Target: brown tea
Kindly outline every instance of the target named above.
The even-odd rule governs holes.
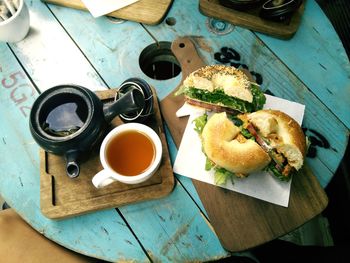
[[[155,146],[149,137],[145,134],[141,132],[135,131],[125,131],[111,139],[106,148],[106,158],[107,162],[113,170],[122,175],[130,176],[134,176],[139,174],[146,170],[152,163],[156,155],[155,150]]]

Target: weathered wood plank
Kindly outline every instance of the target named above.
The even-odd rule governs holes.
[[[268,53],[268,49],[264,48],[264,47],[260,42],[260,46],[259,43],[254,36],[252,33],[248,32],[249,33],[246,37],[245,35],[245,41],[252,42],[255,46],[256,44],[256,52],[259,52],[259,48],[260,49],[264,50],[268,54],[264,63],[272,57],[274,57],[273,54],[269,53]],[[163,24],[162,24],[158,27],[147,27],[151,32],[159,41],[169,40],[169,38],[163,39],[165,38],[160,38],[159,39],[158,34],[153,34],[155,32],[159,33],[160,32],[156,30],[159,29],[159,28],[164,30],[164,31],[168,30],[169,32],[169,28],[164,29],[163,26]],[[141,240],[145,240],[145,244],[149,243],[150,244],[154,246],[154,245],[148,236],[142,235],[139,237],[144,239]],[[165,86],[171,81],[167,80],[169,81],[163,81],[159,83],[161,86],[161,87],[168,90],[172,88],[168,86]],[[135,56],[138,54],[134,54],[130,52],[129,53],[129,54],[133,54],[128,57],[130,61],[134,61],[134,64],[137,60],[138,62],[138,56]],[[295,76],[292,74],[286,69],[283,70],[286,72],[287,78],[292,79],[293,82]],[[170,35],[176,36],[170,39],[171,42],[179,33],[179,31],[181,31],[181,29],[179,30],[175,29],[177,30],[173,30],[177,33],[172,34],[174,33],[171,30],[169,34]],[[207,43],[200,38],[196,38],[203,41],[200,41],[200,44],[202,44],[203,50],[206,46],[207,47],[211,45],[206,45]],[[74,33],[71,33],[77,30],[76,27],[72,27],[67,31],[69,31],[71,35]],[[104,75],[103,71],[106,71],[102,68],[98,70],[103,78]],[[126,212],[129,211],[122,208],[121,211],[124,213],[122,214],[127,213],[127,216],[130,216],[130,214]],[[141,46],[142,42],[140,45],[139,54],[140,54],[142,50],[145,46]],[[70,26],[63,22],[63,24],[65,27],[66,29]],[[233,39],[226,38],[227,43]],[[88,50],[89,52],[88,48],[82,48],[83,52],[85,52],[85,50]],[[154,84],[156,88],[161,89],[159,88],[160,86],[155,84]],[[79,45],[81,48],[84,44],[83,42],[81,45],[79,41]],[[169,15],[170,17],[173,9],[171,9]],[[137,229],[137,225],[136,225],[132,227],[136,229]],[[62,22],[63,21],[62,17],[60,17],[60,21]],[[136,214],[139,215],[134,217],[137,218],[141,215],[140,214]],[[173,8],[175,8],[176,7],[176,3],[175,2]],[[132,224],[133,221],[129,221],[128,219],[128,222]],[[220,46],[217,46],[218,50],[220,50]],[[138,43],[143,41],[139,39]],[[239,34],[237,37],[237,43],[238,41]],[[216,39],[216,42],[219,43],[218,39]],[[151,84],[154,80],[150,80]],[[156,259],[158,258],[154,256],[153,258]],[[192,34],[193,35],[197,35],[195,34],[191,32]],[[59,14],[56,14],[56,16],[59,16]],[[135,45],[134,48],[137,47],[137,45]],[[279,60],[275,58],[277,62]],[[158,218],[155,218],[155,220],[158,220]],[[89,58],[90,58],[90,56],[86,56]],[[128,50],[126,47],[125,50]],[[331,175],[331,173],[327,174],[330,175]],[[94,52],[98,52],[97,50]],[[208,54],[209,55],[210,55],[209,51]],[[278,62],[276,63],[280,63],[281,64],[282,63]],[[247,50],[246,53],[248,54]],[[185,8],[186,10],[188,9],[186,8]],[[166,25],[167,27],[169,26],[167,25]],[[168,32],[165,33],[168,34]],[[239,33],[242,34],[242,32]],[[130,40],[129,37],[128,40]],[[140,74],[142,74],[141,71]],[[152,254],[151,258],[153,256]],[[163,257],[165,256],[163,255],[162,255]],[[258,43],[254,43],[257,42],[258,42]],[[174,87],[177,85],[173,86]]]
[[[167,93],[169,88],[181,79],[179,78],[164,81],[151,79],[143,73],[139,65],[139,56],[143,49],[154,42],[153,40],[140,25],[134,22],[127,21],[120,24],[114,24],[104,16],[93,20],[90,15],[85,12],[58,7],[54,5],[49,5],[49,7],[62,24],[67,31],[72,37],[87,58],[93,65],[104,81],[111,87],[117,87],[125,80],[132,77],[141,77],[156,88],[159,99],[164,98]]]
[[[120,215],[113,209],[60,221],[50,220],[43,216],[40,210],[39,148],[30,135],[28,123],[28,115],[32,104],[38,95],[31,82],[6,44],[0,43],[0,118],[1,122],[0,129],[0,153],[1,157],[0,168],[1,172],[0,191],[2,196],[21,216],[25,220],[38,231],[47,237],[64,246],[80,253],[106,260],[133,260],[148,261],[147,257],[134,236]]]
[[[144,75],[138,65],[138,57],[143,48],[152,43],[153,39],[135,23],[127,22],[120,25],[109,23],[106,18],[92,19],[81,12],[62,8],[51,7],[55,15],[83,52],[81,54],[79,50],[59,26],[52,15],[45,9],[45,5],[36,1],[28,1],[33,22],[30,34],[24,41],[11,46],[17,56],[39,89],[43,90],[58,83],[70,82],[86,86],[93,90],[103,89],[107,86],[116,87],[127,78],[136,76],[141,77],[156,87],[161,99],[180,83],[181,76],[165,81],[154,80]],[[160,40],[172,41],[179,35],[193,35],[201,54],[208,63],[216,63],[212,55],[224,46],[232,47],[239,51],[242,57],[240,62],[248,65],[250,70],[260,73],[263,77],[263,89],[268,89],[278,96],[308,104],[304,126],[314,128],[332,142],[331,148],[327,149],[318,147],[317,158],[309,159],[309,164],[324,186],[328,183],[343,154],[348,138],[348,131],[339,121],[318,99],[319,97],[309,93],[304,85],[250,32],[237,27],[233,33],[225,36],[215,36],[205,28],[205,17],[193,12],[198,6],[192,1],[175,1],[169,15],[177,19],[177,23],[173,26],[163,23],[157,27],[146,27]],[[175,232],[176,226],[182,225],[190,236],[201,235],[207,236],[208,244],[204,245],[196,241],[186,254],[177,255],[176,259],[199,259],[198,255],[203,255],[202,260],[208,259],[214,255],[223,256],[228,255],[221,247],[213,233],[208,231],[205,221],[201,217],[198,209],[179,184],[169,199],[125,207],[121,210],[128,223],[135,228],[137,237],[145,242],[145,248],[154,260],[166,260],[175,256],[178,248],[185,249],[188,238]],[[103,246],[92,249],[93,253],[114,259],[127,260],[131,258],[118,255],[119,243],[115,242],[118,246],[115,251],[96,251]],[[81,222],[92,224],[92,219],[78,217],[66,224],[76,230]],[[47,233],[50,228],[42,228],[45,233],[54,236],[63,230],[63,223],[55,222],[54,227],[58,231]],[[63,243],[73,244],[74,240],[73,234],[65,231]],[[158,241],[148,235],[161,232],[161,246],[153,243]],[[38,199],[23,202],[23,206],[38,207]],[[19,169],[31,171],[35,173],[35,169],[20,165]],[[140,217],[147,214],[150,218],[139,224]],[[45,70],[57,68],[63,72],[51,71],[48,75]],[[157,207],[169,200],[170,208],[163,206]],[[143,226],[151,227],[153,232],[144,231]],[[183,211],[182,203],[186,203],[188,213]],[[189,187],[191,195],[197,197],[196,192]],[[154,249],[161,249],[157,254],[152,254]],[[89,60],[98,73],[88,65]],[[82,244],[83,249],[87,249],[89,244]],[[122,221],[114,220],[115,224],[122,224]],[[58,38],[52,31],[58,30]],[[41,45],[35,46],[36,38]],[[175,221],[169,220],[178,217],[182,218]],[[27,185],[38,183],[34,180]],[[12,64],[19,67],[13,59]],[[12,135],[16,130],[10,129]],[[322,111],[315,115],[321,107]],[[153,211],[161,217],[149,212]],[[48,226],[54,223],[50,220]],[[113,232],[107,231],[118,235],[117,231]],[[42,52],[43,55],[34,56]],[[166,247],[167,242],[172,245]],[[64,44],[60,45],[61,38]],[[9,187],[16,183],[11,182]],[[146,213],[141,211],[147,208]],[[99,229],[101,235],[103,229]],[[105,211],[109,215],[110,211]]]
[[[121,82],[130,77],[142,77],[143,73],[138,74],[140,70],[137,65],[137,58],[140,52],[139,46],[133,47],[130,43],[150,44],[152,40],[139,24],[128,22],[118,25],[113,24],[104,18],[94,20],[85,12],[50,6],[54,13],[82,51],[84,55],[98,71],[98,78],[94,73],[81,77],[88,82],[85,86],[93,90],[99,89],[98,82],[106,82],[109,87],[118,86]],[[134,205],[134,209],[140,209],[140,215],[143,219],[142,225],[146,228],[152,224],[153,237],[143,245],[152,258],[166,260],[168,255],[176,255],[179,246],[184,249],[178,258],[184,259],[193,258],[199,261],[204,261],[227,256],[228,252],[223,249],[216,236],[201,214],[199,209],[181,185],[176,185],[174,193],[169,196],[169,202],[167,198],[152,202],[151,206],[155,209],[164,202],[168,203],[168,207],[160,210],[164,217],[174,216],[174,220],[166,222],[167,227],[165,227],[162,219],[158,217],[157,222],[141,215],[149,213],[142,211],[142,206],[147,204]],[[36,60],[35,53],[26,53],[25,42],[12,46],[15,53],[22,63],[25,70],[33,74],[34,83],[47,83],[45,72],[30,69]],[[185,250],[185,246],[181,244],[182,239],[172,239],[167,233],[166,228],[175,229],[182,225],[186,225],[200,236],[206,236],[206,242],[194,242],[192,250]],[[94,244],[96,247],[93,251],[100,249],[100,255],[105,252],[106,248],[113,248],[113,255],[109,255],[115,260],[129,260],[123,256],[123,247],[118,247],[119,242],[109,243],[106,239],[101,246]],[[46,23],[55,23],[54,18],[49,16],[44,9],[45,5],[35,2],[31,12],[40,16],[45,16]],[[140,218],[135,219],[129,216],[128,212],[121,209],[124,218],[128,221],[129,225],[140,224]],[[60,37],[54,41],[45,42],[46,48],[53,50],[59,45]],[[144,229],[136,229],[135,234],[139,240],[147,239]],[[168,244],[166,252],[156,250],[158,242]],[[63,244],[71,242],[67,232],[61,237]],[[39,23],[36,28],[38,34],[42,37],[48,33],[41,31]],[[47,61],[47,68],[54,67],[56,60]],[[164,235],[162,239],[153,239],[155,232]],[[141,256],[135,253],[135,260],[144,260]],[[48,227],[44,230],[50,233],[55,230]],[[37,85],[39,89],[46,88],[42,85]],[[117,223],[113,217],[104,220],[111,220]],[[163,89],[156,92],[164,93]],[[66,20],[59,15],[66,16]],[[31,48],[34,43],[29,43]],[[75,71],[73,66],[70,71]],[[73,79],[74,83],[79,79]],[[58,225],[63,224],[57,221]],[[186,209],[183,208],[186,203]],[[75,219],[79,221],[84,219]]]
[[[91,62],[102,77],[110,87],[117,87],[126,79],[132,77],[141,77],[156,88],[159,99],[163,99],[169,92],[174,87],[178,84],[181,79],[181,74],[174,78],[167,80],[155,80],[145,75],[138,64],[140,54],[144,48],[153,43],[153,39],[143,30],[141,26],[137,27],[135,23],[131,22],[127,22],[120,24],[114,24],[104,17],[99,18],[92,21],[90,15],[85,13],[61,8],[53,5],[49,5],[51,9],[69,33],[77,42],[80,48]],[[204,211],[203,207],[191,181],[180,176],[178,177],[199,205]],[[170,153],[175,157],[176,146]],[[76,15],[72,23],[72,14]],[[94,39],[94,43],[91,43],[91,39]],[[88,22],[89,26],[85,26]]]
[[[350,65],[349,60],[342,44],[332,25],[316,2],[317,1],[306,1],[305,14],[303,15],[300,28],[292,39],[288,41],[283,41],[261,34],[257,34],[260,39],[277,55],[279,59],[285,63],[298,77],[328,108],[332,112],[350,129],[350,115],[347,110],[350,103]]]
[[[175,174],[175,175],[181,184],[183,185],[187,192],[189,192],[191,196],[194,200],[201,211],[203,213],[207,216],[207,214],[201,201],[193,184],[191,179],[177,174]],[[168,135],[167,138],[170,155],[171,160],[172,164],[173,165],[175,161],[177,153],[177,148],[167,125],[165,125],[166,129],[165,130]]]
[[[55,18],[49,11],[45,4],[39,1],[27,1],[30,14],[30,30],[26,38],[22,41],[12,45],[11,46],[20,62],[26,65],[26,70],[37,87],[42,91],[59,84],[72,83],[84,86],[94,90],[101,90],[105,88],[105,85],[78,48],[64,30],[57,22]]]
[[[135,233],[148,252],[151,259],[156,262],[181,262],[185,261],[192,262],[203,262],[224,257],[226,253],[221,246],[216,244],[218,241],[205,218],[191,200],[188,196],[183,187],[182,188],[178,181],[173,193],[167,197],[162,199],[161,202],[155,201],[144,202],[136,205],[128,205],[119,209],[125,217]],[[204,231],[205,227],[208,230]]]
[[[157,201],[149,202],[123,207],[119,209],[132,228],[135,234],[141,242],[153,260],[167,261],[174,256],[179,261],[190,259],[201,261],[209,260],[213,257],[218,258],[229,255],[222,247],[216,236],[202,216],[197,206],[180,184],[177,184],[173,192],[170,196]],[[140,25],[132,22],[127,22],[120,24],[114,24],[105,18],[100,18],[93,21],[86,13],[68,9],[64,9],[49,5],[50,8],[68,33],[72,36],[79,47],[101,76],[110,87],[116,87],[129,77],[141,77],[156,88],[159,99],[163,98],[167,92],[167,88],[159,87],[165,81],[154,80],[146,76],[141,70],[138,63],[140,53],[147,46],[153,43],[153,40]],[[182,238],[172,239],[167,229],[177,229],[185,225],[191,231],[196,231],[197,235],[206,237],[206,243],[198,240],[192,244],[191,249],[187,249],[181,240],[187,240],[187,245],[191,237],[184,234]],[[151,215],[156,209],[165,218],[173,218],[164,222],[161,217]],[[166,250],[159,250],[159,246],[167,246]],[[133,213],[128,212],[131,206]],[[144,219],[140,226],[140,218]],[[92,44],[91,38],[96,39]],[[180,247],[182,252],[177,252]],[[173,85],[167,85],[169,89]],[[150,233],[145,229],[151,229]],[[135,212],[138,216],[134,217]]]

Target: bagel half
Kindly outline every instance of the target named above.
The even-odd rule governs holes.
[[[266,99],[264,95],[260,90],[259,86],[255,83],[250,82],[247,76],[242,71],[231,66],[219,65],[213,65],[209,66],[203,67],[191,73],[183,82],[183,84],[175,95],[184,94],[185,99],[188,103],[212,110],[218,112],[225,111],[233,113],[239,113],[252,112],[261,109],[265,103]]]
[[[260,110],[260,111],[233,116],[223,112],[213,114],[209,119],[202,123],[203,128],[198,130],[201,138],[203,151],[212,164],[212,167],[223,169],[239,177],[243,177],[255,172],[263,170],[268,170],[282,181],[288,181],[294,172],[298,171],[303,165],[306,153],[306,138],[299,124],[292,118],[288,115],[280,111],[274,110]]]
[[[306,143],[306,138],[299,124],[291,117],[283,112],[275,110],[262,110],[252,113],[247,116],[249,122],[253,124],[253,125],[268,144],[269,144],[271,148],[276,150],[276,152],[283,155],[287,160],[289,165],[298,170],[302,167],[306,153],[307,148]]]
[[[201,136],[202,138],[203,150],[209,159],[217,165],[235,174],[240,174],[244,175],[261,170],[269,164],[271,160],[269,156],[257,143],[252,140],[244,140],[236,138],[242,130],[234,124],[231,120],[229,120],[226,113],[222,112],[213,115],[208,121],[204,128]]]

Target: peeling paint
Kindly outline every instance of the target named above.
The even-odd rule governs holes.
[[[123,222],[116,222],[120,225],[125,226],[127,225]]]
[[[184,247],[188,248],[192,247],[192,244],[190,243],[185,242],[181,242],[181,243]]]
[[[208,220],[206,216],[201,212],[201,215],[204,220],[207,224],[208,226],[215,235],[216,235],[215,231],[213,227],[209,221]]]
[[[137,262],[137,260],[131,259],[121,259],[117,261],[119,262],[117,263],[133,263]]]
[[[158,214],[157,214],[159,218],[160,218],[162,222],[165,222],[166,221],[165,218]]]
[[[109,233],[106,228],[102,227],[101,227],[104,232],[108,235],[109,235]]]
[[[133,245],[133,243],[132,242],[128,240],[124,240],[125,242],[131,245]]]
[[[195,217],[193,217],[189,222],[179,227],[178,229],[175,233],[163,246],[161,250],[161,254],[166,255],[170,249],[171,246],[179,241],[179,239],[187,233]]]
[[[153,263],[159,263],[163,262],[162,260],[156,257],[155,256],[152,252],[151,250],[147,250],[147,253],[150,258],[151,259]]]
[[[201,242],[203,242],[203,236],[201,235],[195,235],[197,239]]]
[[[318,63],[324,70],[328,70],[323,64],[319,63]]]
[[[19,181],[21,186],[23,187],[24,186],[22,181],[21,177],[19,177]]]

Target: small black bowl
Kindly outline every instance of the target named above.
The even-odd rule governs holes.
[[[135,89],[139,91],[143,94],[145,103],[143,108],[139,111],[128,113],[124,113],[119,115],[120,119],[125,123],[132,122],[144,123],[153,113],[154,108],[153,99],[153,94],[152,90],[150,86],[147,82],[142,79],[138,78],[129,78],[122,83],[118,90],[116,94],[115,99],[116,100],[120,99],[125,93],[131,90]]]

